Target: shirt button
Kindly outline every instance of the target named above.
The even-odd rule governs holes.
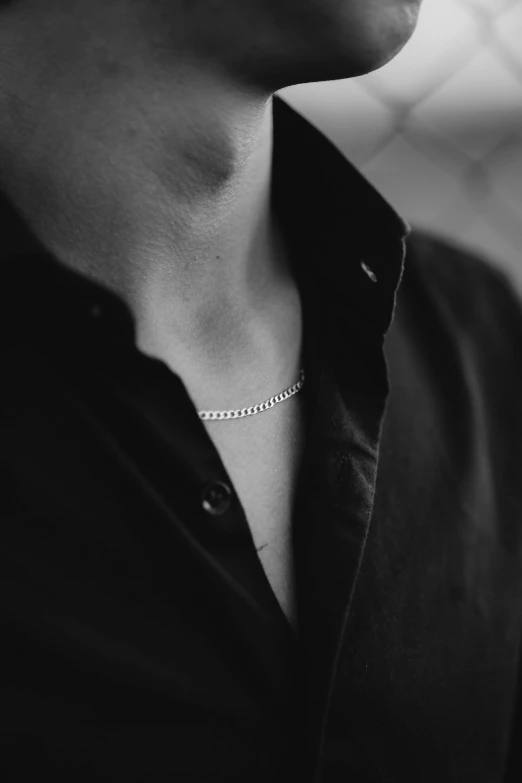
[[[368,266],[365,262],[361,260],[360,263],[361,266],[364,271],[372,281],[373,282],[377,282],[377,278],[373,271]]]
[[[226,483],[219,481],[215,481],[208,485],[202,492],[202,504],[205,511],[214,516],[219,516],[224,514],[230,507],[232,500],[232,490]]]

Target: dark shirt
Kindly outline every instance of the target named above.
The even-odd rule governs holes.
[[[505,783],[522,780],[520,695],[517,691],[522,622],[522,306],[509,278],[484,259],[408,225],[315,126],[277,96],[274,100],[273,204],[285,235],[303,302],[306,441],[293,518],[299,634],[294,635],[264,573],[236,490],[179,375],[136,348],[133,318],[123,301],[107,288],[59,263],[42,247],[4,196],[1,205],[2,322],[1,447],[1,766],[4,781],[126,782],[357,783]]]

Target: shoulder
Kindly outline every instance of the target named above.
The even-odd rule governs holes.
[[[496,261],[440,236],[414,229],[406,241],[406,254],[403,277],[397,292],[395,315],[386,339],[386,353],[390,393],[382,451],[393,475],[397,454],[404,453],[411,461],[413,477],[421,465],[426,476],[445,475],[447,482],[465,479],[463,472],[476,470],[471,461],[484,459],[498,478],[499,486],[515,486],[522,457],[522,418],[519,411],[522,394],[522,302],[518,285]]]
[[[455,332],[483,339],[489,344],[499,339],[509,343],[520,351],[522,344],[522,257],[520,275],[517,279],[495,260],[460,243],[422,229],[414,228],[406,241],[406,253],[403,278],[397,295],[398,305],[402,305],[403,309],[414,314],[419,328],[423,323],[430,324],[430,317]]]

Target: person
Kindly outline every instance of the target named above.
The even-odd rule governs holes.
[[[276,93],[291,84],[355,77],[384,65],[407,43],[417,24],[420,0],[277,1],[85,0],[12,0],[0,9],[0,204],[2,284],[2,699],[1,779],[9,783],[47,775],[55,781],[334,783],[341,781],[499,783],[520,780],[522,733],[520,674],[522,615],[522,307],[512,280],[487,259],[428,232],[412,228],[312,123]]]

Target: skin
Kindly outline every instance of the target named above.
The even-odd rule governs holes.
[[[280,233],[269,204],[272,146],[272,95],[291,84],[353,77],[381,67],[398,53],[413,33],[421,0],[69,0],[14,0],[0,5],[0,186],[25,216],[35,233],[61,262],[115,290],[129,305],[137,326],[137,343],[146,353],[167,358],[172,368],[197,369],[203,379],[242,378],[251,366],[273,374],[288,358],[273,335],[274,313],[295,301],[295,290]]]

